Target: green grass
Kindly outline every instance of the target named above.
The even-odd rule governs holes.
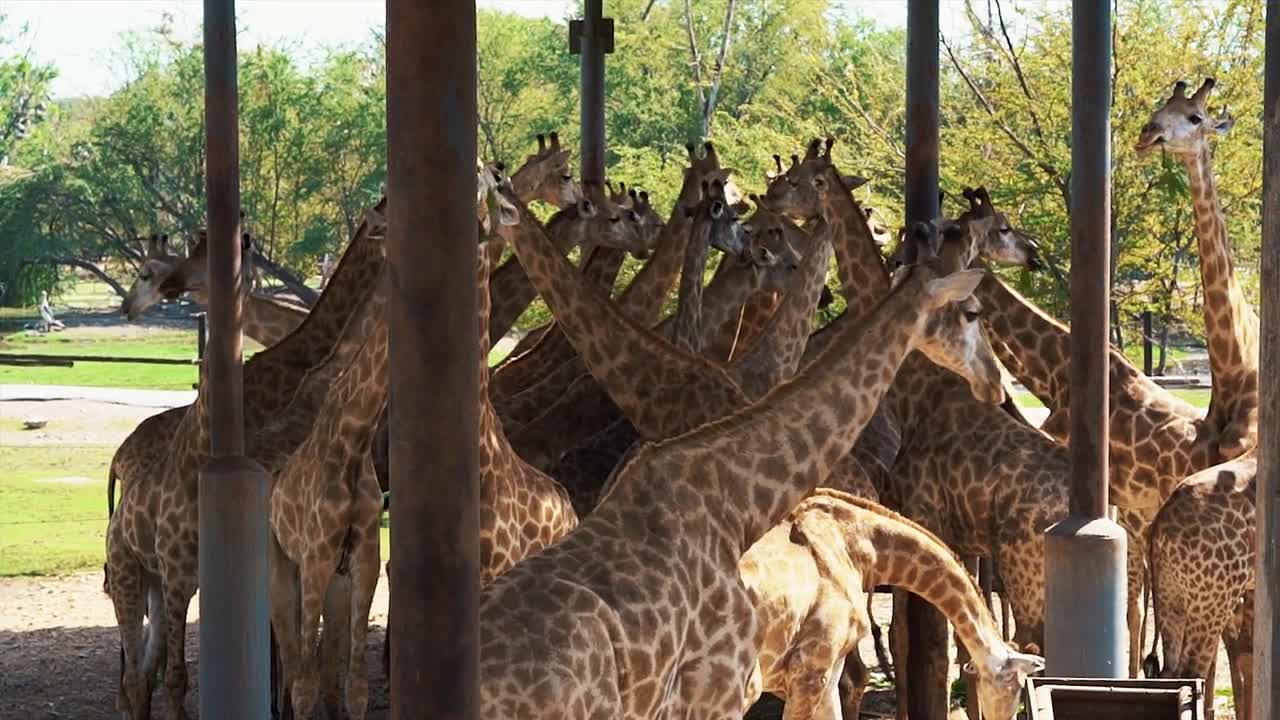
[[[0,352],[57,355],[83,355],[183,359],[194,359],[196,352],[195,330],[149,329],[141,335],[134,328],[116,334],[101,328],[69,328],[62,332],[43,334],[27,331],[15,333],[0,339]],[[196,366],[89,362],[77,361],[73,367],[34,367],[0,366],[0,383],[70,385],[177,390],[191,389],[198,376]]]
[[[100,567],[103,562],[106,524],[105,489],[106,472],[114,447],[23,447],[0,447],[0,506],[0,576],[57,574]],[[91,477],[92,483],[50,482],[56,478]]]
[[[1209,403],[1211,390],[1204,388],[1190,389],[1176,388],[1168,390],[1171,394],[1182,399],[1197,408],[1207,408]],[[1046,407],[1035,396],[1028,392],[1017,392],[1014,397],[1015,401],[1020,408],[1041,408]]]

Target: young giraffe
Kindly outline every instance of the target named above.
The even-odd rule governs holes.
[[[185,624],[188,607],[197,585],[196,476],[208,458],[208,388],[184,412],[161,464],[128,482],[119,507],[108,524],[106,589],[111,596],[120,628],[124,656],[120,705],[129,717],[149,717],[151,679],[163,659],[171,716],[186,718],[183,702],[186,693]],[[382,268],[382,231],[366,221],[358,231],[325,293],[297,331],[278,344],[254,356],[244,366],[246,453],[270,472],[278,468],[306,436],[333,377],[349,361],[357,343],[344,331],[352,315],[370,298],[370,281]],[[142,620],[144,612],[152,619],[143,656]]]
[[[346,655],[346,706],[351,719],[364,719],[367,708],[368,682],[365,655],[370,610],[379,575],[379,525],[383,501],[368,453],[377,418],[386,402],[388,384],[386,302],[387,281],[385,268],[373,297],[352,319],[347,333],[362,339],[353,359],[337,377],[307,437],[275,473],[270,500],[271,558],[271,616],[279,647],[282,672],[281,690],[291,701],[296,718],[310,718],[318,698],[321,655],[316,643],[322,609],[326,617],[325,641],[329,663],[340,663]],[[337,668],[329,669],[329,690],[336,694]],[[330,717],[336,717],[336,702],[329,702]]]
[[[927,262],[903,270],[894,290],[864,322],[847,325],[824,359],[749,408],[675,438],[641,448],[621,470],[598,508],[559,544],[522,563],[481,592],[481,713],[483,717],[572,718],[739,717],[760,689],[750,678],[757,654],[755,615],[736,568],[744,552],[811,492],[850,449],[906,354],[917,348],[972,376],[985,395],[1002,393],[993,358],[974,362],[984,341],[977,323],[969,322],[955,303],[967,297],[980,278],[968,270],[944,276]]]
[[[984,716],[992,720],[1015,719],[1025,676],[1043,669],[1043,658],[1014,652],[1005,642],[973,578],[943,541],[923,527],[868,500],[830,489],[819,489],[747,551],[738,567],[742,580],[753,601],[761,627],[759,669],[763,689],[785,699],[784,720],[795,718],[841,720],[842,707],[837,686],[846,656],[854,652],[870,621],[865,609],[866,593],[878,585],[896,586],[920,595],[946,615],[962,644],[971,652],[970,668],[979,678],[979,703]]]
[[[1166,653],[1164,675],[1202,676],[1212,692],[1215,678],[1217,637],[1225,639],[1238,717],[1248,718],[1252,688],[1252,624],[1248,618],[1253,602],[1254,521],[1257,421],[1259,401],[1259,321],[1234,274],[1231,248],[1213,174],[1210,138],[1229,131],[1235,121],[1225,113],[1212,118],[1207,103],[1216,81],[1209,77],[1191,97],[1186,96],[1186,83],[1178,81],[1170,98],[1155,112],[1141,133],[1136,148],[1144,156],[1159,148],[1180,160],[1186,169],[1199,243],[1201,276],[1205,294],[1203,306],[1213,388],[1206,422],[1218,438],[1218,459],[1226,462],[1193,475],[1169,497],[1152,527],[1150,552],[1155,613]]]

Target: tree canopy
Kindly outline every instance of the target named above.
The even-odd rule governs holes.
[[[648,189],[659,208],[668,208],[678,190],[686,142],[713,139],[744,190],[761,191],[775,152],[787,158],[813,136],[836,137],[835,156],[842,169],[872,179],[857,195],[895,228],[902,220],[905,38],[902,32],[826,0],[614,0],[605,9],[615,20],[617,50],[607,57],[607,125],[609,177]],[[203,224],[203,80],[201,46],[162,27],[121,38],[129,80],[110,96],[52,101],[47,92],[56,69],[11,52],[0,60],[0,274],[4,302],[20,304],[76,266],[122,282],[142,256],[138,237],[157,231],[185,238]],[[1113,318],[1118,344],[1135,341],[1139,312],[1153,311],[1163,332],[1201,333],[1197,252],[1185,174],[1170,158],[1136,159],[1132,147],[1140,127],[1178,79],[1216,78],[1215,103],[1229,106],[1238,124],[1215,148],[1216,172],[1242,279],[1256,293],[1261,201],[1262,8],[1245,0],[1117,0],[1114,32],[1113,153]],[[966,0],[964,32],[942,37],[942,178],[947,214],[958,214],[962,186],[984,184],[1013,223],[1039,239],[1052,272],[1010,276],[1020,290],[1052,312],[1065,316],[1068,304],[1070,136],[1070,9],[1062,4],[1031,0]],[[263,255],[285,271],[310,276],[322,254],[339,252],[385,180],[385,77],[383,36],[372,28],[367,43],[306,54],[290,43],[248,49],[240,57],[242,206]],[[577,58],[567,52],[567,23],[485,10],[478,13],[478,144],[482,157],[517,166],[531,150],[534,134],[556,130],[571,148],[578,139]],[[17,47],[20,33],[0,34],[7,47]]]

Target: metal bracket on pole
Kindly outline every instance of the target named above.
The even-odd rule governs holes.
[[[612,18],[599,18],[596,36],[601,43],[603,54],[613,54],[615,46],[614,41],[614,22]],[[585,20],[570,20],[569,27],[569,46],[570,54],[577,55],[581,53],[582,41],[585,30]]]

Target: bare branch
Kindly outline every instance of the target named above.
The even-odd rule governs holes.
[[[641,15],[641,22],[647,22],[651,12],[657,0],[649,0],[644,10]]]
[[[980,104],[995,123],[997,128],[1030,160],[1046,174],[1058,189],[1069,213],[1071,207],[1069,183],[1067,178],[1054,166],[1044,161],[999,117],[994,106],[961,65],[952,47],[943,35],[940,39],[953,66],[965,82]]]
[[[698,94],[699,106],[705,109],[706,105],[706,99],[703,87],[703,83],[700,52],[698,47],[694,30],[691,7],[691,0],[685,0],[685,18],[694,82]]]
[[[711,89],[703,107],[703,113],[702,134],[704,139],[710,136],[710,127],[721,85],[722,76],[725,62],[732,36],[732,24],[737,0],[728,0],[726,12],[722,29],[722,38],[718,57],[715,66]]]

